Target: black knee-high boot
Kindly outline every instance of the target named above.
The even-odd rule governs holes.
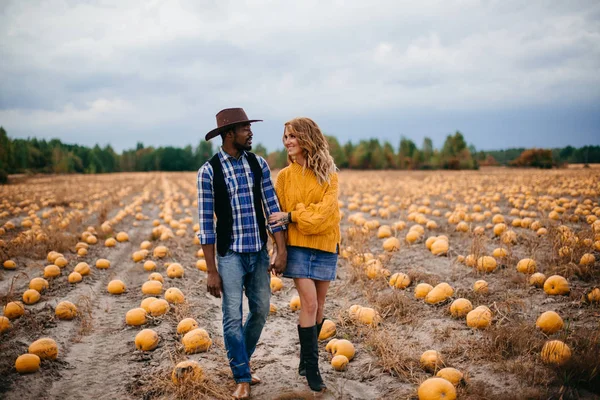
[[[299,335],[301,347],[301,357],[303,358],[306,371],[306,377],[311,390],[319,392],[327,388],[321,377],[318,365],[318,346],[317,325],[312,326],[307,328],[298,326]]]
[[[301,354],[298,370],[299,375],[304,376],[306,376],[306,368],[304,364],[304,361]],[[326,318],[324,317],[321,322],[316,324],[317,328],[317,338],[319,337],[324,321]],[[317,342],[318,344],[318,339]]]

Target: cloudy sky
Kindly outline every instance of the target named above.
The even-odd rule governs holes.
[[[147,145],[196,145],[215,124],[215,112],[226,107],[244,107],[250,117],[266,120],[253,126],[256,140],[271,150],[281,147],[282,123],[296,116],[312,117],[326,133],[337,136],[342,143],[375,137],[397,145],[402,134],[420,144],[426,135],[440,148],[446,135],[458,129],[479,149],[600,144],[600,1],[512,0],[327,1],[205,0],[153,1],[0,0],[0,123],[11,137],[59,138],[68,143],[112,145],[118,151],[130,148],[140,141]]]

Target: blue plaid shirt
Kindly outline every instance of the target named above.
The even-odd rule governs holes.
[[[253,176],[246,152],[242,152],[239,159],[234,158],[221,148],[218,153],[230,200],[233,219],[232,233],[233,239],[230,250],[242,253],[260,251],[264,244],[261,240],[254,207],[252,188],[254,184]],[[199,228],[198,235],[201,244],[214,244],[216,239],[214,208],[213,169],[208,161],[199,170],[197,175]],[[280,212],[280,206],[273,187],[269,166],[263,158],[257,155],[257,159],[262,169],[262,200],[266,220],[271,213]],[[270,230],[274,233],[283,230],[282,226]]]

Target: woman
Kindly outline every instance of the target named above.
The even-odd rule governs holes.
[[[318,338],[324,319],[323,309],[329,284],[335,279],[340,239],[340,217],[338,205],[338,180],[337,169],[332,157],[329,153],[327,140],[316,123],[308,118],[295,118],[285,124],[283,142],[288,152],[289,165],[280,171],[277,177],[275,188],[283,212],[270,214],[269,222],[273,227],[287,224],[287,266],[283,276],[293,279],[301,301],[298,330],[301,347],[299,373],[307,378],[309,385],[313,391],[323,391],[326,387],[321,377],[318,366]]]

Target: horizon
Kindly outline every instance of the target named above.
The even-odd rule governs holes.
[[[57,137],[43,138],[32,137],[20,138],[12,137],[7,131],[7,137],[12,140],[16,139],[29,140],[45,140],[48,142],[54,140],[59,140],[63,145],[74,146],[80,146],[90,148],[97,146],[101,148],[105,148],[109,146],[118,154],[136,149],[138,143],[142,144],[144,148],[161,148],[172,147],[182,149],[190,145],[194,149],[198,148],[198,144],[187,143],[180,146],[164,145],[156,146],[139,141],[132,147],[119,150],[114,147],[109,143],[103,144],[98,143],[88,144],[75,143],[71,142],[66,142]],[[544,147],[526,147],[520,146],[491,149],[482,149],[475,147],[476,151],[491,152],[495,152],[519,149],[527,150],[534,149],[545,149],[550,150],[571,147],[577,149],[586,147],[599,146],[599,144],[586,144],[579,146],[575,146],[568,144],[564,146]],[[380,139],[375,137],[367,137],[354,141],[350,140],[343,142],[336,138],[341,147],[350,142],[355,146],[361,141],[378,140],[381,145],[390,141]],[[262,143],[257,141],[252,147],[251,151],[255,151],[257,146],[262,146],[267,149],[267,153],[284,151],[286,147],[282,147],[271,150]],[[213,145],[213,149],[219,149],[222,143],[218,137],[210,141]],[[398,151],[401,138],[398,138],[398,144],[390,143],[394,149],[394,151]],[[420,150],[422,144],[416,142],[406,135],[405,138],[411,140]],[[433,150],[441,150],[443,143],[438,147],[433,143]],[[465,135],[466,145],[470,147],[472,144]],[[324,134],[328,136],[333,136],[326,133]],[[459,131],[455,131],[454,133],[458,132],[463,133]],[[4,127],[0,125],[0,129]]]

